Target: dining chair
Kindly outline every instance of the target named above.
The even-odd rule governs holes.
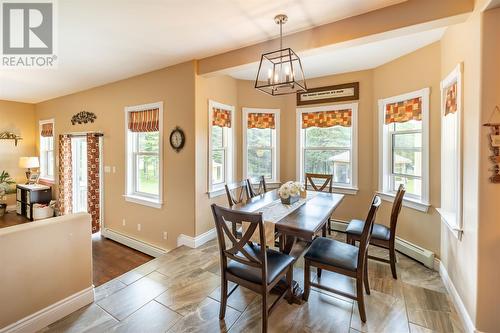
[[[370,240],[376,213],[381,203],[380,196],[374,196],[369,212],[367,216],[361,236],[359,247],[335,240],[324,237],[318,237],[313,241],[311,246],[304,256],[305,267],[304,270],[304,292],[303,297],[307,301],[310,291],[311,286],[344,296],[353,299],[357,301],[360,315],[362,321],[366,323],[366,315],[364,303],[363,284],[368,295],[370,294],[367,265],[367,251]],[[321,280],[321,271],[322,269],[334,272],[351,277],[356,279],[356,295],[351,294],[325,286],[319,283]],[[310,269],[311,266],[318,268],[318,283],[311,282]]]
[[[309,173],[305,173],[305,190],[309,190],[321,192],[327,191],[326,192],[332,193],[333,179],[333,175]],[[332,228],[331,227],[331,220],[329,217],[327,224],[328,234],[331,235]],[[323,183],[314,182],[315,180],[322,180]]]
[[[261,176],[257,178],[248,178],[247,181],[248,190],[249,190],[250,197],[254,197],[264,193],[267,192],[267,188],[265,178],[264,176]],[[255,190],[255,185],[257,185],[258,184],[257,190],[256,188]]]
[[[235,183],[229,184],[225,184],[225,188],[226,194],[228,199],[229,207],[232,207],[237,204],[246,202],[250,197],[250,193],[248,187],[247,181],[241,181]]]
[[[224,319],[228,298],[235,289],[228,293],[228,280],[262,295],[262,332],[267,332],[268,317],[277,306],[284,296],[288,294],[288,301],[291,303],[294,259],[293,257],[265,247],[266,241],[262,214],[239,212],[212,204],[212,210],[215,222],[220,254],[221,274],[221,298],[219,318]],[[286,278],[287,287],[281,293],[268,309],[268,304],[270,291],[282,278]],[[238,223],[246,222],[248,226],[240,239],[236,239],[227,226],[227,222]],[[261,245],[253,243],[250,239],[254,232],[258,232]]]
[[[400,184],[393,203],[390,220],[390,226],[389,228],[384,225],[374,223],[371,244],[383,248],[388,249],[389,253],[389,260],[372,256],[368,257],[372,259],[390,264],[393,278],[397,280],[396,263],[395,242],[396,228],[405,192],[405,188],[403,184]],[[348,225],[346,230],[347,236],[347,243],[350,244],[355,245],[356,241],[360,241],[361,236],[364,224],[364,222],[359,220],[352,220]]]

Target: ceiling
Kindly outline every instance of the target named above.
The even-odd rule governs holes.
[[[58,1],[57,54],[59,62],[57,68],[36,70],[4,69],[0,72],[0,99],[30,102],[37,102],[83,90],[193,59],[198,59],[278,37],[279,31],[272,18],[277,14],[284,13],[290,17],[285,27],[285,33],[291,33],[399,3],[406,0],[235,0],[65,0]]]
[[[371,69],[379,66],[425,46],[440,40],[447,28],[440,28],[417,33],[344,48],[332,47],[327,47],[315,50],[313,54],[299,54],[303,67],[306,79],[349,72]],[[245,80],[255,80],[259,63],[253,63],[227,72],[227,74],[235,78]]]

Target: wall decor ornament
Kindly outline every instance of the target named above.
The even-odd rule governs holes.
[[[499,106],[495,106],[494,110],[493,110],[489,120],[487,123],[482,125],[490,128],[489,141],[489,147],[492,153],[489,160],[493,163],[493,167],[488,170],[493,172],[493,175],[489,177],[491,183],[500,183],[500,123],[496,123],[490,122],[494,116],[496,112],[500,113],[500,109]]]
[[[5,131],[7,132],[1,132],[0,135],[0,140],[14,140],[15,142],[15,147],[16,145],[17,147],[18,141],[22,140],[22,137],[11,132]]]
[[[82,124],[93,123],[97,118],[97,117],[94,113],[86,111],[81,111],[73,116],[71,120],[72,125],[78,124]]]

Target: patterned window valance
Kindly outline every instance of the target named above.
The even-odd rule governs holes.
[[[43,137],[53,137],[53,123],[45,123],[41,125],[41,130],[40,135]]]
[[[422,120],[422,97],[417,97],[419,98],[415,98],[400,102],[388,104],[386,105],[385,124],[398,123],[403,123],[412,120]]]
[[[133,111],[129,113],[128,124],[128,129],[133,132],[154,132],[159,131],[159,110],[157,107],[156,109],[152,109],[140,111]]]
[[[302,113],[302,128],[316,127],[325,128],[336,126],[350,127],[352,123],[352,109],[344,109],[346,110],[324,111],[320,112]]]
[[[213,111],[213,116],[212,125],[214,126],[231,128],[231,111],[218,108],[214,108]]]
[[[265,129],[275,129],[275,115],[272,113],[248,113],[248,121],[247,126],[250,130],[250,128]]]
[[[445,97],[446,95],[445,106],[445,116],[456,112],[458,108],[457,103],[457,82],[454,82],[453,84],[446,88]]]

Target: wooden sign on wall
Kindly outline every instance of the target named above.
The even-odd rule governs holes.
[[[297,93],[297,106],[304,105],[336,102],[345,101],[359,100],[359,82],[354,82],[352,83],[342,84],[316,88],[311,88],[306,91],[307,92]]]

